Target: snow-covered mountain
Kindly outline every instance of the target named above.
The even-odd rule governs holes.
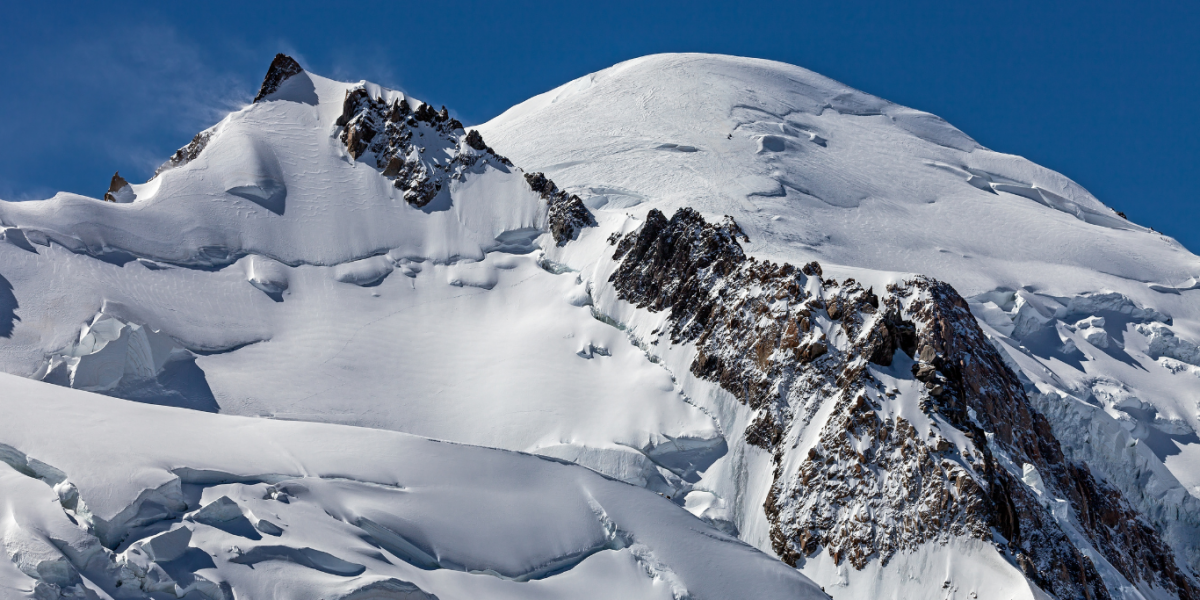
[[[466,130],[445,111],[367,82],[341,83],[313,75],[282,54],[273,61],[255,102],[194,137],[142,185],[115,176],[102,199],[63,193],[41,202],[0,203],[0,368],[5,419],[0,424],[0,499],[8,508],[0,532],[11,566],[0,566],[0,590],[30,597],[347,598],[567,597],[784,598],[832,597],[1197,598],[1200,557],[1200,419],[1200,309],[1200,260],[1173,241],[1127,221],[1060,174],[987,149],[933,115],[898,106],[787,64],[719,56],[661,55],[626,62],[531,99],[481,127]]]
[[[1200,439],[1196,438],[1200,321],[1196,301],[1200,260],[1171,239],[1129,222],[1065,177],[1017,157],[989,151],[936,116],[892,104],[797,67],[767,61],[703,55],[662,55],[633,60],[579,79],[519,105],[479,129],[491,144],[523,167],[544,172],[613,222],[609,229],[629,230],[653,208],[669,215],[686,205],[714,217],[730,215],[747,235],[746,252],[759,258],[800,265],[817,258],[834,279],[852,278],[877,292],[915,272],[950,283],[968,302],[983,331],[1017,375],[1032,405],[1046,416],[1069,464],[1084,464],[1096,479],[1117,489],[1159,538],[1171,546],[1185,573],[1200,567],[1197,545]],[[1079,523],[1080,499],[1052,497],[1069,502],[1068,522]],[[825,583],[843,577],[806,570]],[[676,363],[686,372],[688,356]]]

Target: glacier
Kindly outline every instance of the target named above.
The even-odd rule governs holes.
[[[342,83],[310,73],[285,55],[275,58],[256,100],[198,135],[143,184],[113,180],[110,200],[65,193],[37,202],[0,202],[0,295],[0,367],[6,418],[0,425],[4,550],[0,587],[22,597],[336,598],[575,597],[837,597],[1196,598],[1200,559],[1199,317],[1194,302],[1200,259],[1169,238],[1126,220],[1068,178],[1019,157],[993,152],[934,115],[902,107],[789,64],[724,56],[676,54],[630,60],[531,99],[471,129],[424,102],[368,82]],[[902,500],[902,488],[948,495],[942,507]],[[1004,501],[1020,513],[1021,534],[997,516]],[[921,457],[918,462],[883,461],[891,450]],[[1051,556],[1077,566],[1079,575],[1058,573]]]

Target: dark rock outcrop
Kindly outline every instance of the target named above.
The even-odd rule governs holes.
[[[460,122],[450,117],[445,106],[439,112],[424,102],[412,107],[407,99],[398,97],[387,103],[383,98],[371,97],[365,88],[349,90],[343,102],[343,111],[336,123],[341,129],[339,136],[353,159],[364,161],[381,170],[382,175],[392,180],[395,187],[403,191],[405,200],[416,207],[426,206],[443,188],[450,178],[460,177],[464,171],[484,159],[509,168],[512,164],[485,144],[478,132],[465,132]]]
[[[274,58],[262,83],[260,90],[254,99],[255,103],[276,92],[281,84],[289,78],[302,72],[302,68],[296,60],[280,52]]]
[[[558,189],[556,185],[542,173],[525,173],[525,178],[531,189],[537,193],[547,202],[549,227],[557,245],[561,246],[574,239],[583,228],[597,225],[595,219],[579,197]]]
[[[478,151],[486,151],[494,153],[488,145],[484,141],[481,135],[477,130],[472,129],[468,132],[465,140],[467,145]]]
[[[211,139],[214,132],[210,129],[199,133],[185,146],[176,151],[168,160],[156,169],[154,177],[156,177],[163,172],[186,164],[197,158],[207,145]]]
[[[131,187],[129,190],[129,184],[124,178],[119,175],[119,172],[114,172],[109,188],[103,197],[104,200],[110,202],[127,202],[133,200],[133,193]]]
[[[1093,479],[1086,465],[1068,463],[1045,418],[1032,407],[1020,383],[977,325],[964,300],[949,285],[922,276],[889,286],[881,297],[852,280],[823,280],[819,264],[798,268],[747,257],[738,242],[746,237],[731,218],[714,225],[686,207],[669,219],[652,209],[641,228],[619,239],[613,259],[620,262],[610,279],[620,298],[649,311],[669,311],[667,333],[674,344],[695,344],[692,375],[716,383],[756,411],[745,434],[748,442],[772,452],[777,469],[765,507],[775,553],[792,565],[821,550],[860,569],[874,558],[886,563],[898,552],[966,536],[993,544],[1041,588],[1059,598],[1106,598],[1111,597],[1093,562],[1069,538],[1054,509],[1072,514],[1091,544],[1130,581],[1152,584],[1184,598],[1200,598],[1195,582],[1177,566],[1173,553],[1115,490]],[[884,406],[917,401],[922,424],[896,416]],[[902,392],[879,375],[885,367],[892,378],[913,380]],[[816,427],[816,444],[800,447],[801,434]]]

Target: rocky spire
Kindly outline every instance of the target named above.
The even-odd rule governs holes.
[[[263,81],[260,90],[254,100],[255,104],[278,90],[279,86],[289,78],[302,72],[302,68],[296,60],[280,52],[274,58]]]
[[[134,195],[129,183],[124,178],[119,175],[119,172],[114,172],[108,191],[104,195],[103,200],[110,202],[130,202],[134,199]]]

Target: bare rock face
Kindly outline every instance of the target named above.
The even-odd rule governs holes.
[[[258,93],[252,102],[256,103],[278,90],[279,86],[289,78],[304,71],[299,63],[289,56],[279,53],[274,57]]]
[[[1084,464],[1069,465],[1071,482],[1076,486],[1072,489],[1066,490],[1081,525],[1102,551],[1107,559],[1123,573],[1135,572],[1142,581],[1156,581],[1161,573],[1171,580],[1163,584],[1163,588],[1176,590],[1181,598],[1197,598],[1195,583],[1178,570],[1171,554],[1158,532],[1141,516],[1122,501],[1119,491],[1106,483],[1095,479]]]
[[[652,209],[641,228],[617,241],[614,259],[620,263],[610,279],[622,299],[651,311],[668,311],[671,342],[696,344],[692,375],[717,383],[757,412],[745,434],[748,442],[774,453],[774,482],[765,505],[775,552],[791,565],[821,551],[858,569],[876,558],[885,564],[898,552],[963,536],[991,542],[1038,586],[1059,598],[1110,598],[1109,592],[1095,565],[1063,530],[1076,522],[1089,544],[1128,580],[1157,586],[1183,598],[1200,598],[1196,583],[1177,564],[1173,553],[1115,489],[1094,479],[1086,465],[1068,463],[1046,419],[1033,408],[1021,385],[978,326],[965,301],[949,285],[922,276],[890,286],[880,295],[854,281],[823,280],[820,265],[812,263],[801,268],[747,257],[739,244],[745,234],[731,218],[712,225],[686,207],[670,218]],[[922,422],[910,422],[886,408],[905,401],[917,402]],[[802,433],[818,428],[815,445],[801,446]]]
[[[548,218],[551,232],[558,246],[562,246],[574,239],[583,228],[597,225],[595,219],[579,197],[558,189],[556,185],[541,172],[525,174],[525,178],[531,189],[540,195],[549,205]]]
[[[106,202],[123,203],[131,202],[135,199],[135,195],[130,185],[124,178],[119,175],[119,172],[115,172],[112,178],[108,189],[103,198]]]
[[[168,160],[156,169],[154,177],[156,177],[163,172],[186,164],[197,158],[207,145],[213,136],[213,129],[199,132],[186,146],[177,150]]]
[[[474,130],[469,131],[466,137],[466,144],[476,150],[483,151],[494,152],[484,141],[481,135],[478,131],[473,129]]]
[[[441,191],[450,178],[458,177],[481,160],[491,160],[497,165],[512,167],[511,162],[496,153],[484,143],[478,132],[465,132],[460,122],[450,117],[445,106],[439,111],[422,102],[414,110],[406,98],[398,98],[389,103],[382,98],[372,97],[364,87],[348,91],[337,125],[341,130],[339,136],[351,157],[381,169],[382,175],[392,180],[395,187],[403,191],[405,200],[416,207],[424,207]]]

